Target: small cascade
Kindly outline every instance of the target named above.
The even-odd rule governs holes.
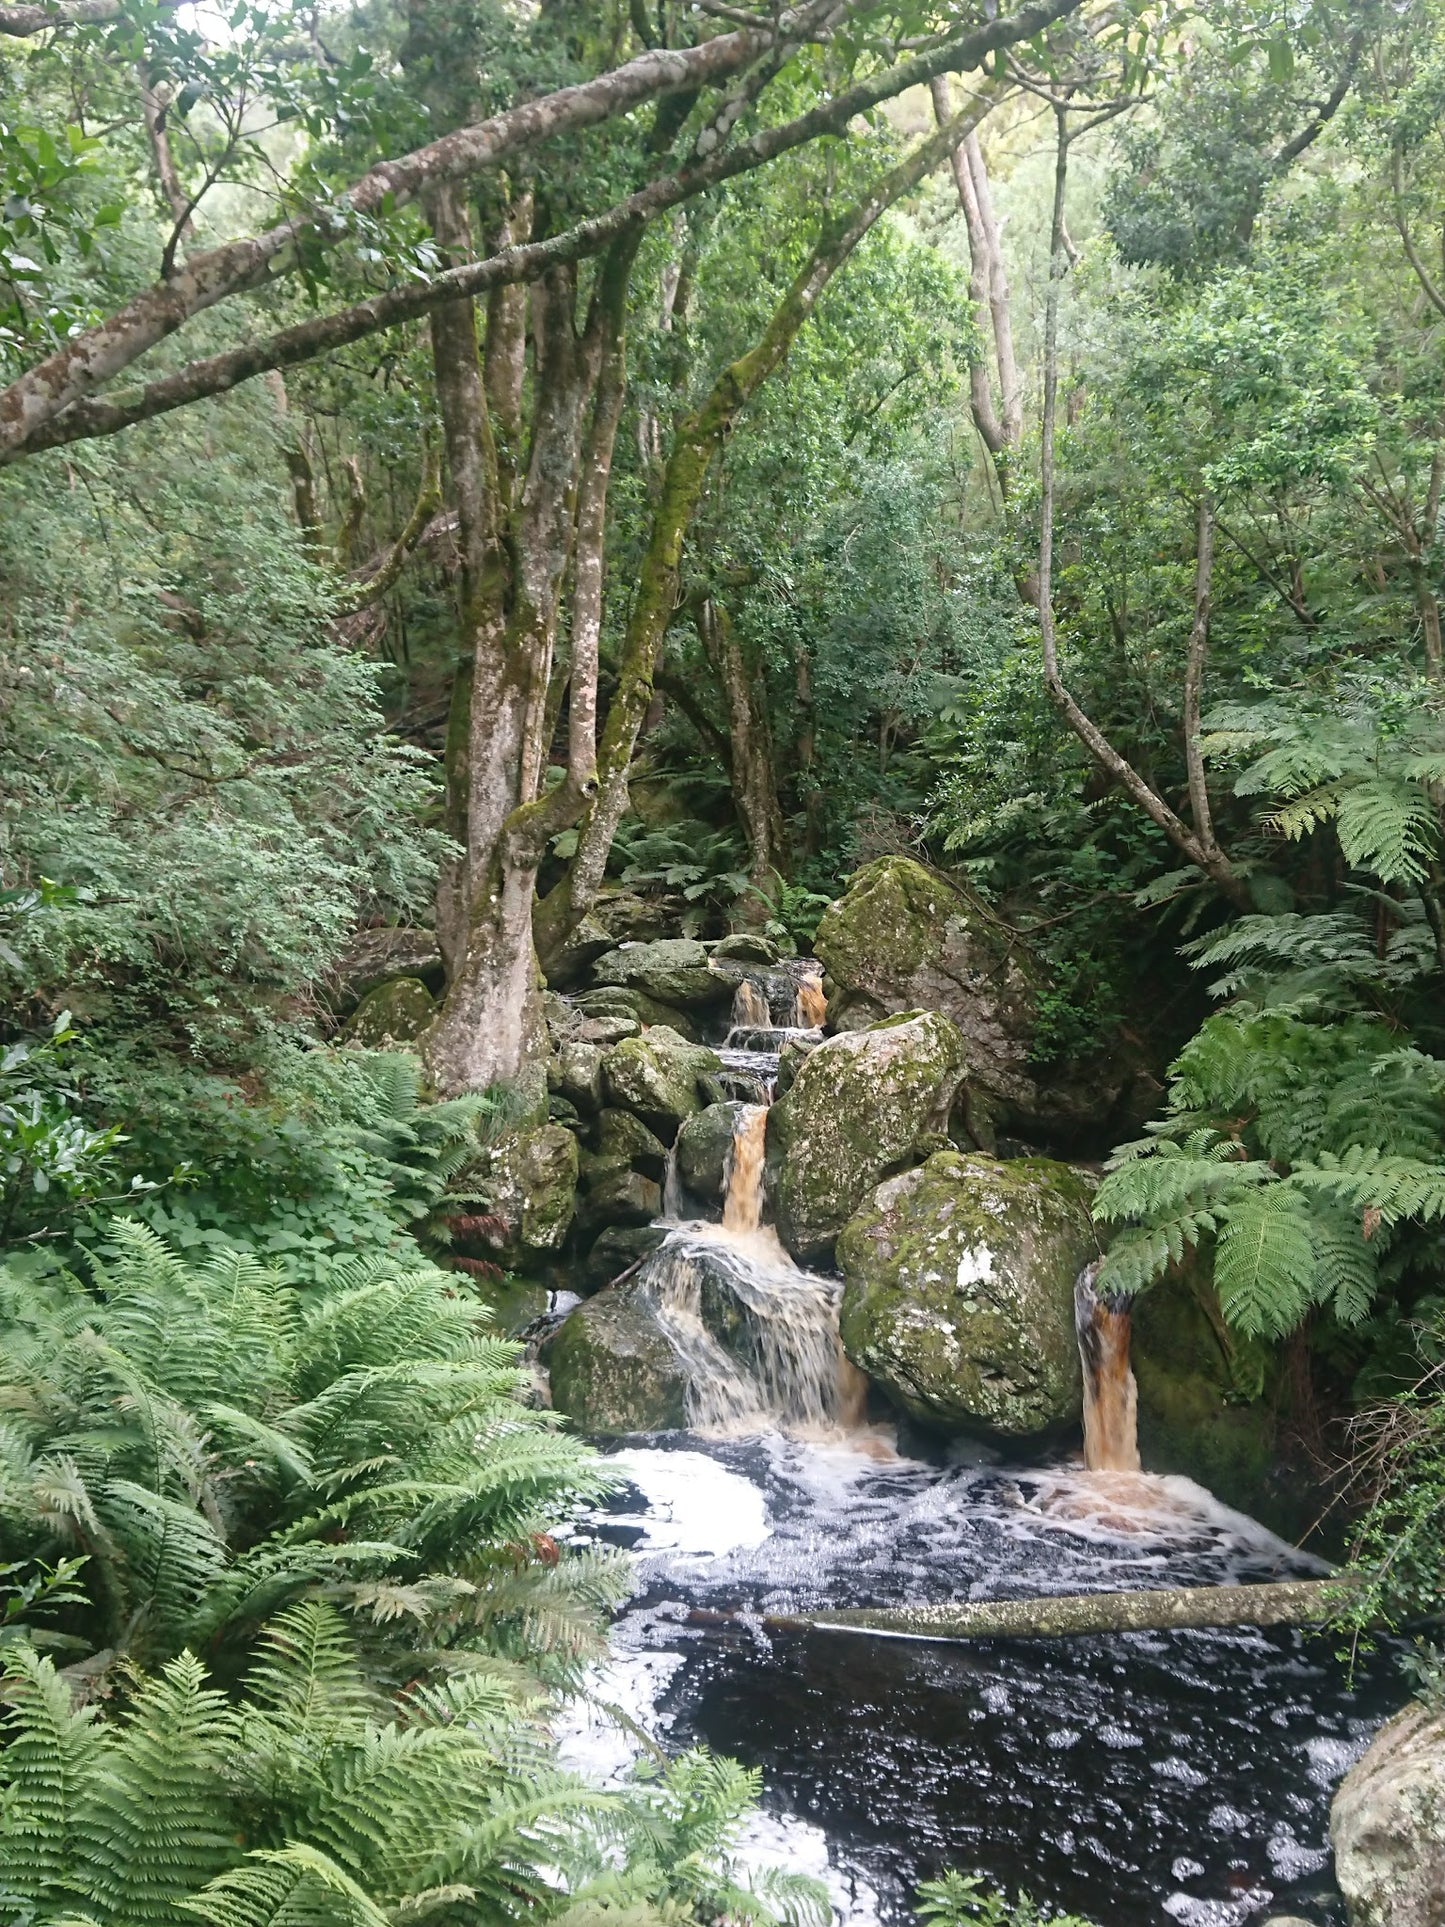
[[[731,1022],[735,1030],[766,1028],[771,1025],[772,1019],[769,1001],[764,991],[751,978],[745,977],[737,984],[732,1005]]]
[[[677,1222],[683,1217],[685,1210],[685,1192],[678,1166],[678,1150],[676,1140],[667,1151],[664,1168],[662,1191],[662,1219],[671,1222]]]
[[[791,1020],[793,1027],[806,1030],[820,1029],[826,1020],[827,1010],[827,999],[823,989],[822,974],[815,966],[805,970],[799,975],[794,1007]]]
[[[758,1232],[762,1221],[764,1161],[768,1106],[760,1104],[747,1106],[741,1111],[736,1122],[726,1175],[722,1224],[725,1231],[745,1234]]]
[[[1084,1400],[1084,1451],[1086,1468],[1092,1472],[1138,1473],[1142,1469],[1137,1436],[1137,1389],[1130,1363],[1132,1301],[1101,1299],[1095,1288],[1099,1267],[1098,1260],[1081,1273],[1075,1287],[1076,1329],[1083,1368]]]
[[[815,1434],[834,1431],[845,1416],[837,1331],[838,1284],[797,1268],[768,1228],[734,1233],[712,1225],[679,1227],[645,1266],[644,1285],[662,1325],[688,1370],[687,1417],[692,1430],[723,1435],[751,1434],[781,1428]]]

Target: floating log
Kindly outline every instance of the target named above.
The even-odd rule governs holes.
[[[1174,1588],[914,1605],[895,1608],[856,1608],[763,1618],[766,1626],[947,1641],[997,1637],[1058,1637],[1088,1634],[1245,1626],[1316,1625],[1329,1620],[1347,1604],[1351,1589],[1349,1580],[1337,1578],[1212,1587]]]

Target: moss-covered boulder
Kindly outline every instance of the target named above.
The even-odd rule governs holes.
[[[845,1279],[840,1328],[846,1352],[906,1413],[934,1429],[1011,1441],[1031,1439],[1079,1421],[1083,1385],[1074,1322],[1074,1286],[1079,1271],[1096,1253],[1088,1180],[1067,1165],[1043,1158],[1008,1161],[947,1151],[880,1185],[839,1236],[836,1254]]]
[[[662,1226],[655,1223],[641,1226],[614,1226],[604,1229],[596,1239],[585,1260],[579,1284],[584,1293],[595,1293],[636,1267],[638,1263],[662,1245],[667,1234]]]
[[[682,1360],[645,1300],[608,1288],[573,1311],[544,1346],[541,1357],[549,1372],[553,1405],[585,1433],[606,1434],[667,1430],[684,1426],[688,1377]]]
[[[682,1120],[701,1110],[715,1095],[702,1080],[712,1080],[721,1069],[721,1061],[713,1050],[693,1044],[667,1026],[655,1026],[643,1035],[617,1044],[604,1058],[604,1085],[610,1104],[633,1112],[670,1145]]]
[[[592,979],[597,986],[634,989],[657,1001],[681,1007],[703,1007],[726,1000],[731,990],[727,981],[709,969],[708,954],[700,942],[683,937],[643,943],[627,943],[601,957],[592,967]]]
[[[589,1174],[577,1214],[579,1233],[589,1239],[608,1226],[646,1226],[660,1215],[662,1201],[661,1188],[657,1182],[632,1169],[614,1168]]]
[[[677,1138],[678,1173],[688,1192],[701,1201],[716,1204],[722,1201],[737,1121],[747,1105],[739,1101],[726,1101],[710,1105],[683,1123]]]
[[[1416,1700],[1387,1723],[1343,1781],[1332,1804],[1330,1828],[1338,1883],[1348,1903],[1351,1927],[1441,1927],[1445,1922],[1445,1713]]]
[[[512,1269],[525,1268],[529,1260],[559,1252],[565,1243],[573,1221],[579,1172],[579,1149],[576,1134],[561,1123],[549,1123],[511,1136],[494,1149],[476,1175],[477,1186],[490,1212],[503,1220],[507,1232],[500,1259]]]
[[[359,931],[323,980],[323,989],[332,1008],[339,1014],[353,1008],[374,987],[402,977],[419,979],[435,995],[444,987],[444,972],[437,937],[433,930],[402,927],[388,927]]]
[[[759,932],[733,932],[712,944],[710,955],[715,962],[724,960],[767,965],[779,963],[782,954],[778,945],[774,940]]]
[[[665,1172],[667,1151],[660,1139],[633,1113],[606,1107],[599,1115],[591,1135],[589,1153],[584,1158],[584,1166],[591,1169],[631,1167],[660,1182]]]
[[[786,1095],[791,1088],[802,1065],[823,1040],[821,1033],[803,1032],[792,1035],[785,1040],[780,1050],[775,1095],[779,1098]]]
[[[818,927],[814,947],[830,982],[829,1021],[835,1029],[862,1028],[895,1011],[924,1008],[947,1012],[967,1040],[971,1081],[1017,1103],[1032,1097],[1028,1058],[1035,1016],[1033,984],[993,917],[966,891],[905,855],[887,855],[863,867],[852,877],[845,895],[828,907]]]
[[[1139,1297],[1133,1307],[1132,1362],[1138,1390],[1138,1420],[1141,1457],[1146,1471],[1189,1476],[1223,1500],[1293,1539],[1308,1529],[1320,1511],[1319,1495],[1305,1469],[1286,1462],[1280,1454],[1279,1363],[1273,1348],[1227,1327],[1210,1280],[1208,1262],[1196,1254]]]
[[[808,1262],[826,1258],[839,1231],[883,1175],[912,1159],[922,1144],[936,1139],[945,1126],[965,1068],[964,1040],[950,1018],[935,1012],[916,1012],[864,1031],[842,1034],[819,1045],[798,1068],[790,1088],[769,1114],[768,1155],[779,1236],[796,1257]]]
[[[662,1002],[635,987],[620,986],[600,988],[579,993],[572,1002],[585,1020],[600,1019],[631,1021],[637,1029],[661,1025],[674,1030],[690,1041],[698,1042],[698,1033],[693,1018],[677,1006]]]
[[[343,1029],[342,1041],[364,1049],[387,1050],[414,1043],[434,1018],[436,1005],[426,986],[416,977],[400,977],[369,990]]]
[[[562,1043],[548,1067],[547,1076],[549,1091],[566,1099],[582,1114],[596,1113],[603,1104],[602,1048],[597,1044],[579,1040],[569,1040]]]

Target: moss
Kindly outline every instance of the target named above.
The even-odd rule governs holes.
[[[1081,1374],[1074,1328],[1073,1294],[1076,1276],[1095,1251],[1088,1180],[1069,1166],[1041,1158],[1004,1161],[947,1151],[931,1156],[925,1166],[884,1182],[839,1236],[837,1254],[845,1279],[840,1329],[847,1354],[911,1416],[937,1429],[1011,1439],[1034,1438],[1077,1421],[1081,1407]]]
[[[729,985],[709,970],[707,953],[700,942],[690,939],[668,939],[627,945],[603,955],[592,968],[596,985],[629,988],[664,1003],[684,1007],[712,1005],[725,1000],[730,993]]]
[[[691,1042],[698,1042],[698,1033],[692,1018],[680,1008],[661,1001],[636,988],[615,987],[594,990],[579,994],[573,1001],[586,1018],[630,1020],[640,1027],[664,1026]]]
[[[700,1080],[714,1078],[722,1063],[714,1051],[692,1044],[672,1030],[660,1026],[637,1038],[624,1039],[609,1052],[604,1061],[604,1085],[612,1106],[632,1111],[670,1144],[682,1119],[698,1112],[711,1097],[700,1089]]]
[[[494,1151],[479,1185],[492,1211],[501,1216],[509,1227],[503,1260],[522,1261],[527,1255],[556,1252],[562,1248],[572,1224],[579,1170],[579,1150],[576,1135],[563,1124],[555,1123],[516,1133]]]
[[[685,1422],[686,1374],[673,1348],[645,1307],[610,1289],[599,1293],[571,1314],[543,1348],[542,1359],[549,1372],[554,1407],[568,1415],[581,1430],[601,1435],[680,1428]]]
[[[436,1011],[435,1002],[424,984],[415,977],[400,977],[379,985],[367,993],[343,1029],[342,1038],[344,1042],[366,1049],[384,1050],[414,1042],[431,1023]]]
[[[839,1231],[881,1177],[914,1157],[915,1147],[945,1124],[965,1065],[963,1038],[946,1015],[915,1011],[872,1030],[834,1037],[815,1049],[797,1069],[788,1092],[774,1107],[769,1120],[769,1153],[779,1234],[796,1257],[812,1261],[827,1256]]]

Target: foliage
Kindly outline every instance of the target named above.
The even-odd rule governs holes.
[[[74,1080],[67,1073],[65,1050],[77,1036],[68,1011],[59,1013],[48,1035],[38,1040],[22,1039],[0,1049],[0,1246],[47,1229],[56,1211],[52,1193],[59,1193],[66,1209],[92,1197],[113,1171],[113,1153],[122,1136],[116,1126],[91,1130],[76,1113]]]
[[[918,1916],[931,1927],[1002,1927],[1094,1927],[1084,1917],[1060,1914],[1039,1906],[1024,1892],[1014,1900],[986,1886],[981,1876],[950,1870],[938,1879],[920,1884]]]

